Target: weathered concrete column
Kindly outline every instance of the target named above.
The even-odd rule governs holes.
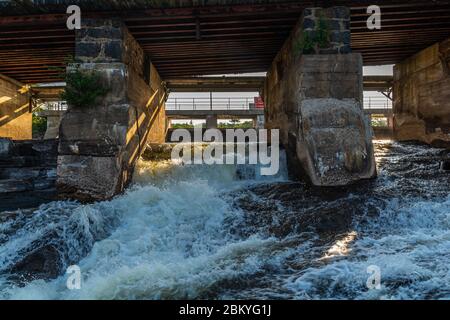
[[[218,120],[217,115],[207,115],[206,118],[206,128],[209,129],[216,129],[218,126]]]
[[[153,142],[165,141],[165,118],[164,105],[166,93],[162,82],[156,70],[146,57],[142,49],[125,27],[122,22],[113,20],[92,20],[84,19],[82,27],[76,34],[76,46],[75,65],[69,66],[69,71],[76,66],[82,71],[94,71],[99,74],[103,85],[108,88],[108,93],[92,106],[75,107],[70,104],[61,121],[57,175],[57,186],[60,193],[68,197],[86,200],[107,199],[122,191],[131,180],[134,164],[144,149],[148,138]]]
[[[257,128],[258,126],[258,124],[257,117],[253,117],[252,120],[252,126],[253,128]]]
[[[32,139],[32,114],[29,110],[29,97],[26,91],[23,84],[15,80],[0,74],[0,137],[9,138],[15,140],[25,140]]]
[[[393,92],[394,104],[394,135],[396,139],[401,141],[410,140],[416,140],[439,146],[450,146],[450,38],[426,49],[398,64],[394,68],[394,88]]]
[[[393,114],[389,114],[387,117],[387,125],[389,129],[393,130],[394,126],[394,118]]]
[[[259,129],[263,129],[265,126],[265,119],[264,115],[257,115],[256,118],[256,124],[255,128]]]
[[[334,186],[348,184],[358,180],[374,177],[376,173],[372,141],[372,132],[368,118],[363,111],[363,89],[362,58],[360,54],[351,53],[350,44],[350,13],[347,7],[335,7],[327,9],[315,8],[305,10],[299,22],[275,59],[268,73],[264,89],[265,114],[266,128],[273,129],[280,129],[280,138],[287,151],[290,173],[299,177],[306,177],[316,186]]]
[[[61,122],[62,114],[64,114],[60,111],[54,110],[41,110],[43,111],[38,112],[38,116],[46,118],[47,122],[47,128],[44,136],[44,140],[53,139],[57,139],[59,136],[59,127]]]

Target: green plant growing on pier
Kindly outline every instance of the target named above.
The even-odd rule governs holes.
[[[33,139],[41,139],[44,137],[47,127],[47,119],[44,117],[39,117],[37,114],[33,113],[32,118],[32,133]]]
[[[304,29],[298,40],[294,42],[293,48],[294,54],[296,57],[301,54],[311,54],[318,53],[319,49],[328,47],[330,42],[329,38],[330,30],[329,26],[322,13],[318,20],[313,32],[305,31]]]
[[[316,42],[319,48],[324,48],[328,47],[330,42],[329,39],[330,29],[328,24],[323,15],[323,14],[319,17],[318,24],[316,31]]]
[[[314,53],[314,42],[309,35],[309,33],[305,31],[304,30],[302,34],[300,37],[294,44],[294,53],[296,57],[301,54],[309,54]]]
[[[100,74],[94,70],[89,71],[85,70],[82,71],[78,68],[73,69],[65,74],[65,78],[66,86],[61,95],[61,99],[66,101],[68,105],[76,107],[89,107],[94,105],[98,98],[105,96],[110,89],[102,85]]]

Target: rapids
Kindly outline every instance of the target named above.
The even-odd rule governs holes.
[[[136,168],[133,185],[125,193],[111,200],[85,205],[69,201],[53,202],[41,205],[38,209],[0,213],[0,298],[7,299],[310,299],[450,299],[450,173],[440,169],[440,159],[449,157],[448,152],[420,145],[375,141],[379,177],[343,188],[323,189],[288,180],[284,160],[280,163],[281,171],[275,178],[259,177],[256,166],[244,165],[177,165],[164,161],[140,161]],[[80,267],[82,275],[81,290],[68,290],[65,270],[73,263]],[[380,271],[380,289],[368,289],[368,266],[377,266]]]

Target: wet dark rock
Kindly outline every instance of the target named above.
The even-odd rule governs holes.
[[[439,201],[448,197],[450,182],[447,172],[439,172],[440,164],[448,159],[448,151],[435,149],[428,146],[409,143],[375,142],[375,151],[379,175],[377,179],[337,188],[312,187],[304,181],[261,184],[231,195],[235,205],[243,211],[242,219],[225,222],[234,231],[232,235],[246,237],[256,234],[266,237],[277,237],[280,248],[287,248],[291,253],[275,271],[263,271],[251,276],[248,281],[240,281],[239,278],[219,283],[224,287],[215,288],[212,296],[242,298],[252,296],[289,299],[300,294],[294,288],[292,292],[286,291],[284,283],[278,284],[277,279],[296,279],[304,275],[307,270],[320,268],[341,260],[352,262],[353,258],[361,262],[370,257],[370,252],[356,245],[358,239],[366,237],[377,238],[383,236],[384,223],[388,234],[392,233],[390,223],[399,212],[391,211],[385,212],[385,208],[408,206],[413,203],[435,198]],[[312,288],[307,290],[308,297],[344,297],[348,299],[358,298],[358,292],[366,291],[365,282],[352,287],[336,284],[332,276],[314,277]],[[409,276],[385,280],[384,286],[392,291],[411,286],[415,279],[411,280]],[[436,293],[429,292],[430,298],[436,298]],[[349,250],[342,254],[341,249]]]
[[[246,235],[262,230],[270,235],[282,238],[304,232],[314,231],[319,237],[328,241],[341,234],[353,230],[355,223],[363,223],[376,217],[390,199],[402,197],[406,195],[426,199],[448,195],[450,184],[448,177],[437,172],[439,168],[439,159],[446,157],[448,153],[444,150],[440,151],[424,145],[407,144],[377,143],[376,148],[376,154],[378,161],[378,169],[384,176],[376,180],[362,181],[352,185],[332,188],[314,187],[305,182],[267,184],[262,184],[242,192],[236,201],[236,205],[245,212],[245,218],[239,226],[233,228]],[[433,191],[423,187],[425,183],[433,183]],[[385,178],[389,177],[390,183],[386,183]]]
[[[31,281],[37,279],[53,279],[59,276],[61,272],[63,264],[62,264],[60,255],[56,247],[50,244],[48,244],[33,251],[27,255],[12,267],[9,272],[13,274],[13,280]]]

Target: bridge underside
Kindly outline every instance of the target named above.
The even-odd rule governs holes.
[[[394,64],[435,43],[444,40],[450,33],[450,1],[396,0],[376,0],[382,11],[382,30],[368,30],[366,26],[367,14],[366,9],[373,1],[353,1],[349,0],[333,1],[280,0],[254,1],[249,0],[235,1],[213,1],[214,5],[202,5],[192,6],[192,1],[161,1],[159,5],[151,6],[142,1],[105,1],[89,3],[74,0],[71,4],[80,3],[83,18],[118,18],[124,21],[129,31],[148,55],[163,79],[183,76],[259,72],[267,71],[271,63],[306,7],[317,6],[342,5],[351,7],[351,39],[353,52],[362,54],[364,65]],[[65,65],[67,57],[75,54],[75,33],[66,29],[67,5],[55,4],[62,1],[47,0],[33,6],[29,1],[13,1],[11,6],[6,1],[0,9],[0,73],[25,83],[51,82],[61,80],[60,71],[51,67],[61,67]]]

